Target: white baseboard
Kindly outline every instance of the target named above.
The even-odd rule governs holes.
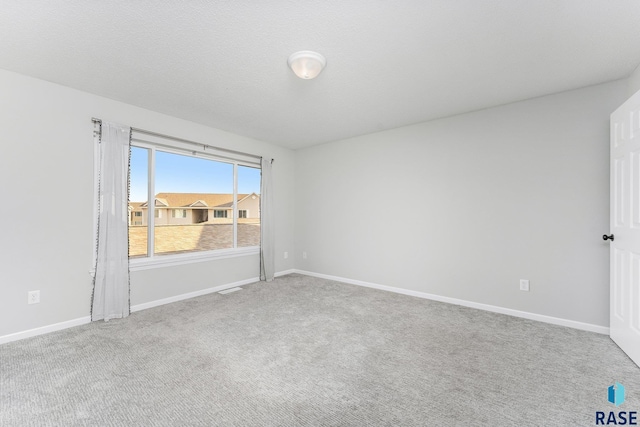
[[[222,291],[228,289],[260,281],[259,277],[247,279],[241,281],[235,282],[201,290],[153,301],[146,303],[136,305],[131,307],[131,312],[134,312],[158,306],[188,299],[208,294]],[[291,269],[284,271],[275,273],[274,276],[278,277],[293,273],[296,271]]]
[[[155,307],[196,297],[221,291],[227,289],[258,282],[260,278],[252,278],[217,286],[205,289],[183,294],[178,295],[145,303],[135,305],[131,307],[131,312],[135,312]]]
[[[153,301],[135,305],[131,307],[131,312],[135,312],[154,307],[217,292],[227,289],[258,282],[260,278],[256,277],[249,279],[217,286],[193,292]],[[1,336],[0,337],[0,344],[2,344],[27,338],[86,324],[91,322],[91,316],[84,317],[67,321]],[[284,271],[275,273],[276,277],[294,273],[294,269]]]
[[[609,328],[601,326],[527,312],[452,298],[420,292],[335,276],[294,269],[278,272],[274,275],[278,277],[295,273],[361,286],[393,292],[462,306],[544,322],[602,334],[609,335]],[[0,344],[6,343],[36,336],[90,323],[90,316],[84,317],[0,336]],[[252,283],[258,282],[260,278],[251,278],[242,281],[221,285],[215,287],[140,304],[131,307],[131,312],[134,312],[215,292]]]
[[[295,273],[298,271],[294,269],[290,269],[288,270],[283,271],[279,272],[277,272],[273,275],[276,277],[278,277],[290,274]]]
[[[65,329],[86,324],[91,322],[91,317],[89,316],[84,317],[62,322],[15,333],[2,336],[0,336],[0,344],[11,342],[40,335]]]
[[[602,326],[565,319],[527,312],[496,306],[453,298],[388,286],[358,280],[350,279],[296,269],[295,273],[361,286],[427,299],[442,302],[513,316],[573,328],[602,334],[609,335],[609,328]]]

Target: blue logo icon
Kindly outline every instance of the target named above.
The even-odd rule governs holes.
[[[617,407],[624,403],[625,399],[625,389],[623,385],[617,382],[615,384],[608,387],[608,401],[613,404]]]

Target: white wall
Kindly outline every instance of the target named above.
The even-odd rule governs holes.
[[[600,237],[609,230],[609,114],[627,98],[627,80],[549,96],[296,151],[296,223],[295,230],[296,268],[303,270],[603,326],[608,326],[608,246]],[[521,292],[518,287],[520,279],[531,279],[531,292]],[[301,259],[302,250],[307,252],[308,259]]]
[[[0,70],[0,128],[2,132],[0,147],[0,187],[2,238],[0,265],[0,336],[89,316],[91,291],[90,269],[94,239],[92,235],[93,163],[91,116],[200,142],[275,158],[274,168],[277,250],[279,254],[293,249],[293,152],[282,148],[39,80]],[[250,256],[132,273],[132,304],[136,305],[259,276],[258,256]],[[293,260],[276,256],[276,272],[293,268]],[[41,304],[27,305],[27,292],[31,290],[41,290]]]
[[[4,224],[0,260],[0,336],[88,316],[91,290],[92,216],[92,116],[194,140],[277,158],[274,167],[276,212],[276,270],[301,269],[601,325],[608,326],[608,247],[599,237],[608,230],[608,114],[627,98],[631,87],[640,88],[638,69],[630,79],[301,150],[296,152],[0,69],[0,127],[3,132],[0,155],[0,222]],[[137,305],[258,276],[257,255],[132,273],[132,304]],[[33,306],[26,303],[28,290],[41,290],[42,303]],[[531,279],[531,293],[520,292],[517,288],[519,278]],[[295,257],[283,260],[282,252],[293,253],[295,231]],[[310,257],[301,259],[303,249]]]
[[[640,90],[640,65],[639,65],[630,76],[628,79],[628,97],[629,97],[634,94]]]

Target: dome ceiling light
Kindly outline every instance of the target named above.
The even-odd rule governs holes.
[[[318,76],[325,66],[326,64],[326,60],[324,56],[316,52],[308,51],[300,51],[290,55],[287,62],[289,66],[298,77],[304,79],[312,79]]]

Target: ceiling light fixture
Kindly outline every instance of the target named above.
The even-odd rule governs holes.
[[[318,53],[310,51],[301,51],[294,53],[287,60],[289,66],[297,76],[303,79],[312,79],[318,76],[325,66],[326,65],[326,61],[325,57]]]

